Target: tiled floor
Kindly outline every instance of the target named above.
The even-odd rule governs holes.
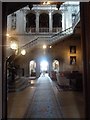
[[[37,80],[33,80],[32,83],[33,85],[30,86],[22,91],[14,93],[8,93],[8,118],[63,118],[61,117],[68,118],[83,118],[84,116],[84,106],[83,97],[82,93],[78,92],[70,91],[58,91],[58,90],[55,85],[52,81],[48,76],[42,76]]]

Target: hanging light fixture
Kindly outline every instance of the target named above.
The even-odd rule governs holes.
[[[24,49],[22,50],[21,51],[21,55],[25,55],[26,54],[26,50]]]
[[[51,44],[49,47],[50,48],[52,48]]]
[[[14,50],[18,50],[18,46],[17,39],[13,37],[10,37],[10,48]]]
[[[46,49],[48,47],[45,45],[43,45],[43,49]]]

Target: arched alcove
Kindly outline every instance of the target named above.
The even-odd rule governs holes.
[[[26,16],[26,32],[30,32],[32,30],[32,32],[34,32],[36,25],[36,15],[33,13],[28,13]],[[32,29],[32,28],[33,28],[34,29]]]
[[[36,76],[36,62],[33,60],[31,60],[29,64],[29,70],[30,72],[29,71],[30,76]]]
[[[41,32],[47,32],[48,29],[46,28],[49,28],[49,15],[46,13],[41,13],[40,16],[39,21],[39,25],[41,26],[39,26],[41,30],[42,27],[42,30],[45,30]]]
[[[60,13],[57,13],[53,14],[53,28],[57,28],[59,32],[59,28],[62,28],[62,15]]]
[[[52,67],[53,67],[53,71],[54,71],[58,72],[59,70],[59,61],[57,60],[53,60]]]

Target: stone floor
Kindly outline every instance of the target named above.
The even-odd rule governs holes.
[[[8,93],[8,104],[7,109],[8,107],[8,118],[84,118],[84,105],[83,94],[79,92],[73,91],[58,91],[57,87],[56,86],[53,81],[52,81],[48,75],[44,76],[39,76],[41,77],[37,80],[30,80],[32,84],[32,85],[22,91],[13,93]]]

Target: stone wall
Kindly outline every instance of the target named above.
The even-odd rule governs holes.
[[[46,50],[45,52],[42,48],[43,47],[38,46],[38,48],[35,48],[29,51],[28,52],[25,56],[20,57],[17,62],[19,64],[20,64],[21,69],[23,67],[25,70],[25,76],[27,76],[29,72],[28,69],[29,71],[29,62],[30,60],[34,60],[39,59],[39,62],[41,58],[47,56],[45,57],[49,57],[46,59],[50,59],[49,62],[51,63],[53,60],[58,59],[60,63],[60,69],[58,70],[63,71],[70,71],[70,72],[74,70],[74,71],[78,71],[77,70],[81,72],[82,72],[82,58],[81,43],[80,37],[70,36],[72,37],[65,38],[67,39],[60,41],[62,42],[55,43],[57,44],[52,45],[52,47],[50,50],[49,45]],[[76,56],[76,64],[72,65],[70,63],[70,56]],[[76,53],[74,54],[70,54],[70,46],[76,46]],[[49,69],[52,70],[52,68]]]
[[[82,55],[81,46],[81,42],[80,37],[70,37],[58,43],[53,46],[51,52],[52,56],[56,57],[54,58],[59,58],[60,62],[60,71],[70,71],[77,70],[82,71]],[[76,56],[76,64],[75,65],[71,65],[70,62],[70,56]],[[74,54],[70,54],[70,46],[76,46],[76,53]]]

